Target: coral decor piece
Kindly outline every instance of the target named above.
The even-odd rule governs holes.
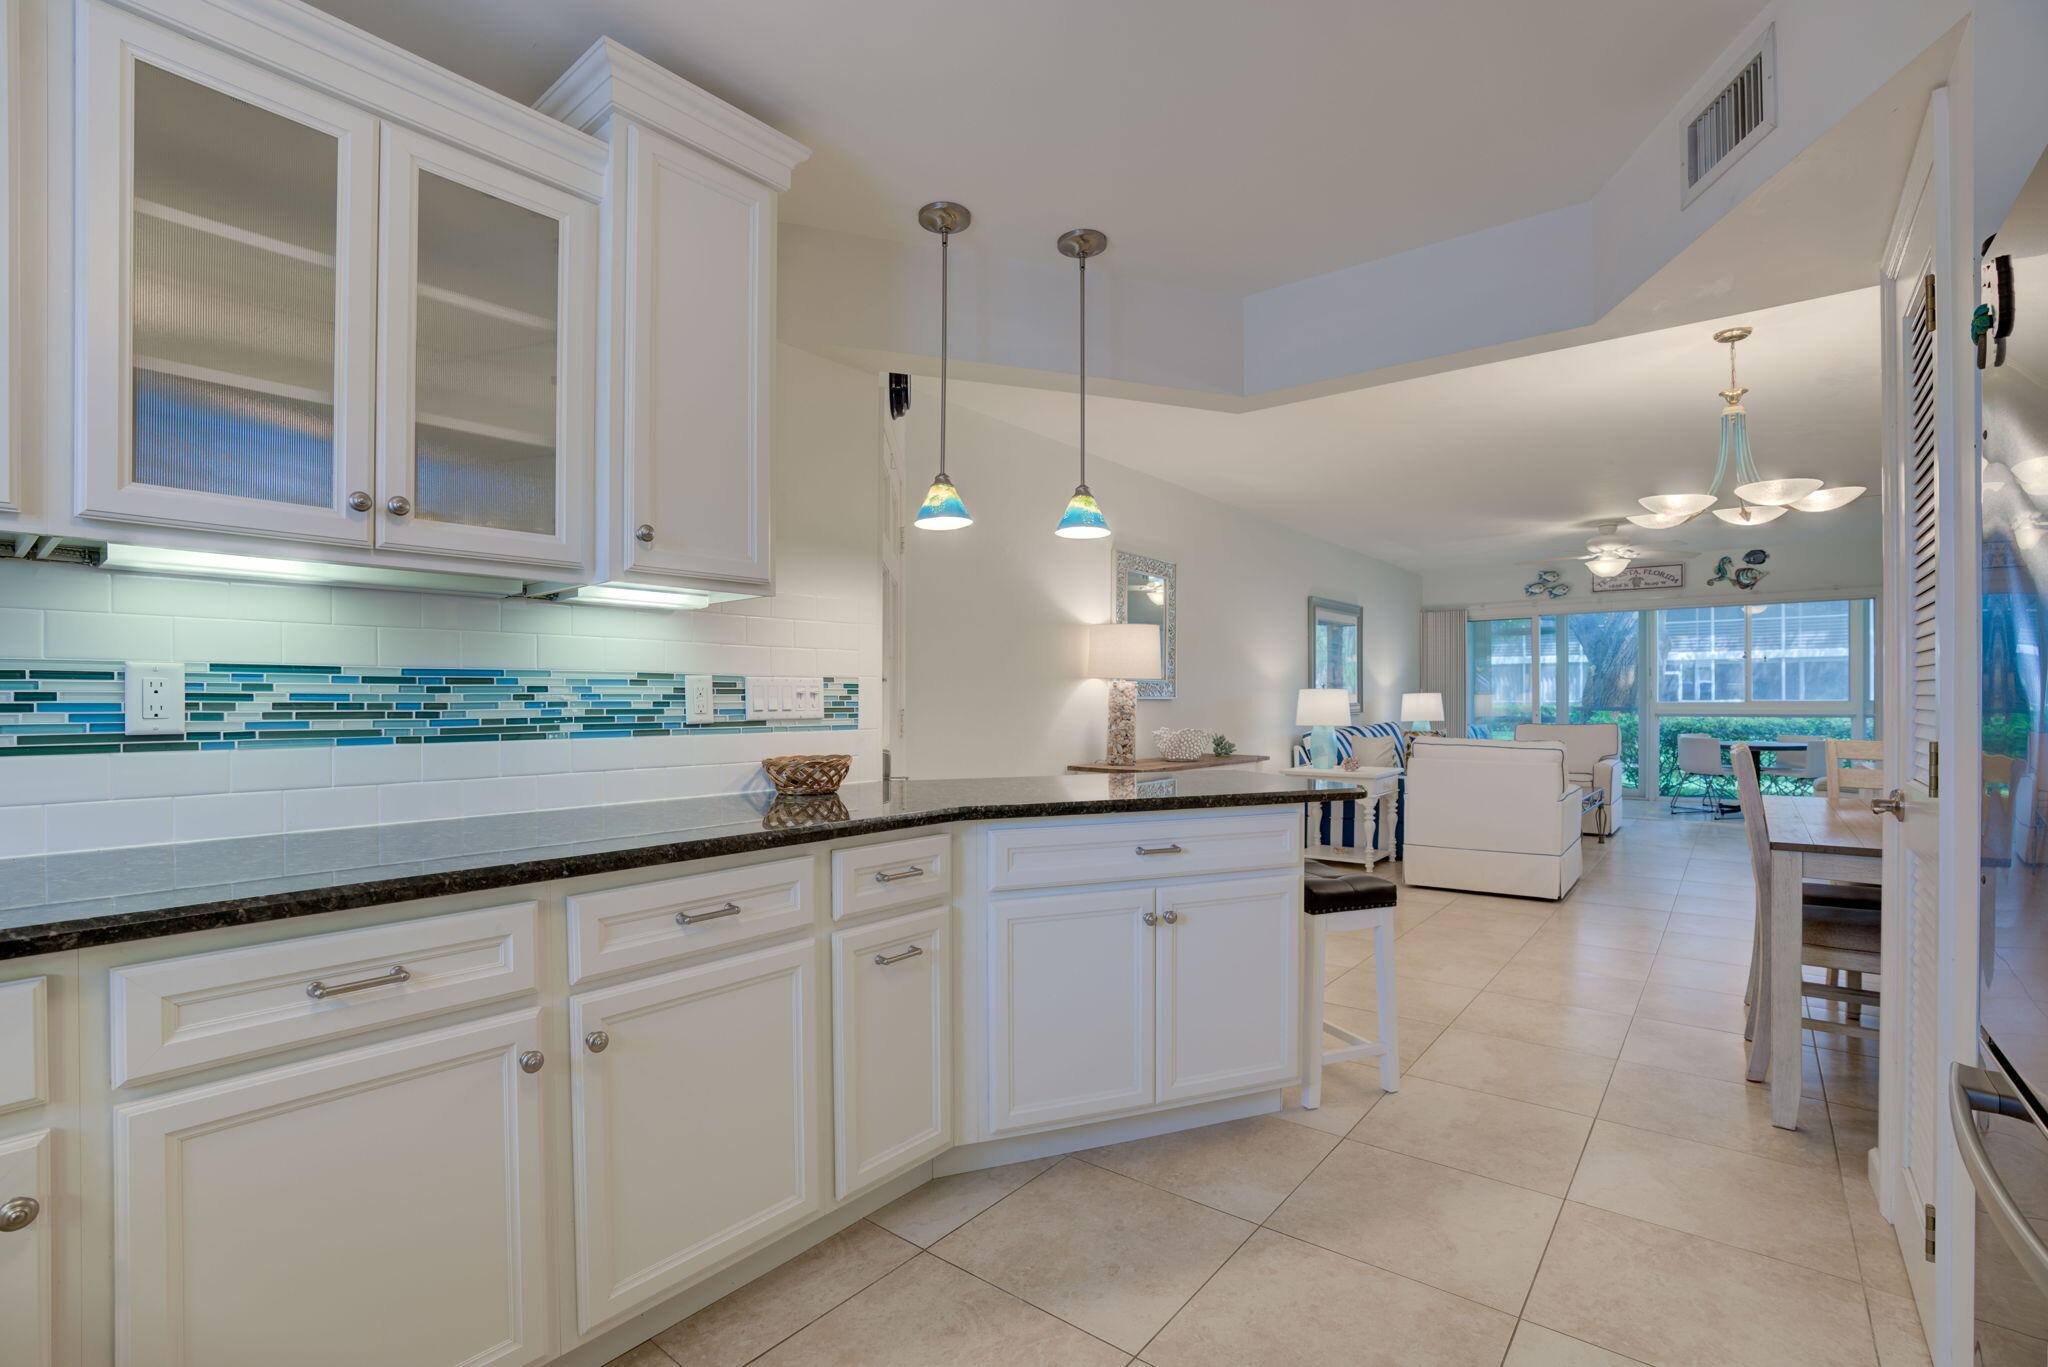
[[[1153,732],[1161,757],[1168,760],[1184,762],[1199,759],[1209,752],[1215,734],[1199,728],[1176,728],[1160,727]]]

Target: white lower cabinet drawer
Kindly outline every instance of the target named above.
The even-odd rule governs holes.
[[[819,1085],[815,1054],[820,944],[807,940],[577,994],[570,999],[573,1154],[579,1335],[689,1284],[704,1270],[809,1218],[823,1207],[822,1162],[812,1137],[818,1123]]]
[[[1301,854],[1301,820],[1298,808],[1288,807],[1268,811],[1059,824],[1039,822],[987,831],[987,885],[993,891],[1217,874],[1297,864]]]
[[[833,855],[834,894],[833,915],[835,920],[895,909],[905,909],[949,898],[952,890],[951,835],[943,834],[838,850]]]
[[[121,967],[111,972],[112,1083],[121,1086],[502,999],[535,989],[535,903],[523,902]]]
[[[815,861],[805,856],[575,895],[567,898],[571,983],[579,983],[624,969],[647,967],[811,926]]]
[[[539,1011],[534,1008],[122,1105],[114,1108],[116,1361],[122,1367],[520,1367],[551,1357],[547,1222]]]
[[[939,908],[836,933],[832,936],[836,1193],[840,1200],[948,1148],[951,1141],[951,1036],[949,1009],[952,960],[951,909]]]

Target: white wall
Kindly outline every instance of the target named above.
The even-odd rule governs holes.
[[[1503,559],[1427,575],[1422,582],[1422,599],[1428,606],[1469,608],[1504,605],[1535,610],[1537,602],[1522,591],[1541,568],[1559,568],[1572,589],[1564,600],[1541,600],[1544,610],[1633,610],[1707,602],[1762,601],[1785,595],[1813,596],[1838,589],[1846,596],[1874,596],[1882,581],[1881,515],[1876,497],[1869,496],[1853,506],[1827,514],[1789,513],[1767,526],[1736,536],[1722,523],[1708,517],[1682,530],[1642,535],[1638,545],[1684,547],[1698,552],[1684,563],[1686,587],[1675,591],[1638,591],[1592,594],[1590,572],[1576,562],[1558,562],[1549,566],[1517,566]],[[1743,553],[1754,548],[1768,551],[1767,574],[1754,591],[1738,590],[1727,584],[1707,585],[1720,556],[1733,555],[1740,566]],[[1644,563],[1664,560],[1652,550]]]
[[[1085,624],[1112,619],[1113,549],[1120,548],[1178,564],[1178,698],[1138,703],[1139,754],[1157,754],[1150,732],[1161,725],[1198,726],[1228,734],[1243,752],[1286,756],[1296,691],[1306,678],[1306,599],[1321,595],[1365,607],[1367,721],[1392,718],[1417,672],[1419,580],[1369,556],[1308,537],[1103,459],[1090,457],[1089,481],[1116,532],[1111,539],[1071,542],[1051,533],[1076,479],[1074,449],[956,406],[949,422],[950,469],[977,520],[971,528],[949,533],[907,533],[908,730],[898,770],[914,777],[1059,773],[1067,764],[1101,757],[1107,685],[1083,677]],[[936,457],[936,386],[917,381],[907,443],[912,480],[928,479]]]
[[[0,751],[0,856],[696,795],[768,787],[757,761],[800,745],[855,754],[854,780],[880,777],[880,600],[878,475],[873,435],[879,400],[877,377],[784,346],[778,353],[772,504],[779,594],[699,612],[673,613],[294,585],[247,585],[112,574],[82,567],[0,561],[0,659],[150,659],[418,667],[453,665],[859,676],[863,694],[860,730],[824,732],[815,742],[782,733],[155,754],[25,756]]]

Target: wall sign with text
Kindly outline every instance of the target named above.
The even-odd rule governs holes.
[[[1632,564],[1615,576],[1604,578],[1594,575],[1591,587],[1594,593],[1641,590],[1664,590],[1682,588],[1684,582],[1683,563],[1664,564]]]

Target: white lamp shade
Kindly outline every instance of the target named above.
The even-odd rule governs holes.
[[[1161,676],[1160,628],[1155,624],[1108,623],[1090,626],[1088,634],[1088,674],[1092,677],[1110,679],[1153,679]]]
[[[1733,491],[1737,498],[1751,504],[1780,507],[1787,506],[1821,489],[1823,481],[1811,478],[1790,478],[1758,481],[1737,486]]]
[[[1350,697],[1345,689],[1303,689],[1298,691],[1296,725],[1346,727],[1351,721]]]
[[[1638,503],[1653,514],[1663,514],[1687,517],[1694,515],[1712,506],[1716,500],[1714,495],[1709,493],[1656,495],[1640,498]]]
[[[1440,721],[1446,718],[1442,694],[1432,693],[1403,693],[1399,718],[1404,721]]]
[[[1764,524],[1784,515],[1787,510],[1783,507],[1742,505],[1736,508],[1713,508],[1714,517],[1733,525],[1751,526]]]
[[[1631,561],[1628,557],[1608,555],[1594,557],[1586,562],[1589,570],[1595,576],[1609,578],[1616,576],[1629,567]]]
[[[1831,511],[1847,505],[1866,493],[1866,486],[1837,486],[1823,488],[1788,505],[1795,510],[1805,512],[1818,512]]]
[[[1689,520],[1688,515],[1673,513],[1647,513],[1641,514],[1629,515],[1628,521],[1635,525],[1648,529],[1660,530],[1675,527]]]

